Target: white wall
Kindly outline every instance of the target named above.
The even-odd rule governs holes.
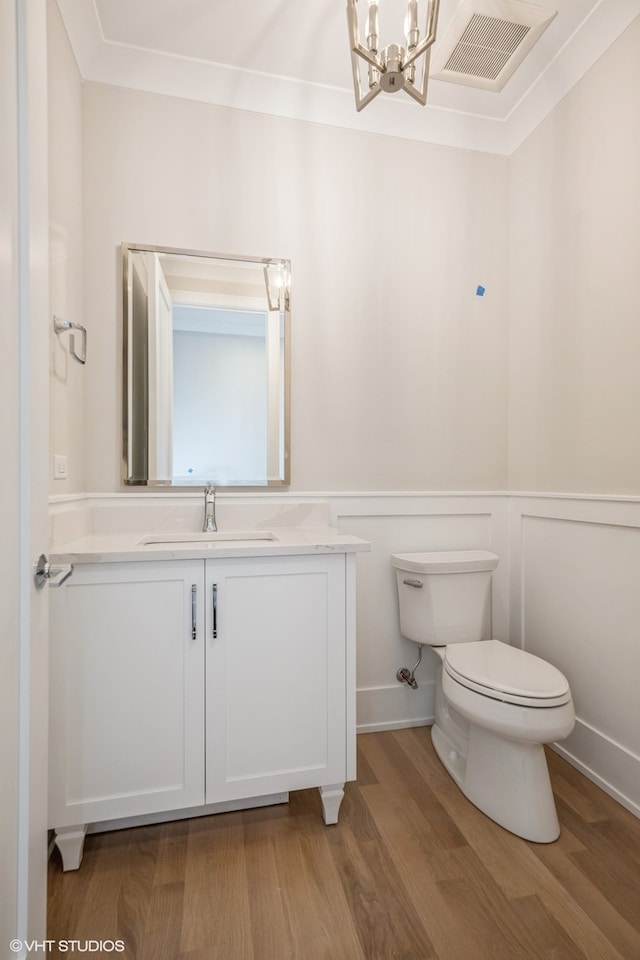
[[[640,130],[638,103],[640,85],[640,17],[510,159],[510,383],[509,486],[511,490],[640,495],[640,434],[638,430],[640,331],[637,283],[640,254]]]
[[[94,359],[87,364],[87,490],[120,490],[120,403],[121,309],[119,247],[123,240],[239,254],[289,257],[292,262],[292,490],[423,489],[503,489],[506,482],[507,290],[507,159],[274,118],[87,83],[83,94],[85,307]],[[488,288],[484,299],[474,296],[478,283]]]
[[[48,21],[49,165],[50,265],[50,297],[51,313],[71,322],[89,326],[83,310],[82,147],[82,123],[81,80],[55,2],[49,0],[47,11]],[[82,367],[71,355],[69,334],[55,335],[51,319],[49,331],[50,400],[50,490],[54,495],[78,492],[85,489],[84,411],[85,407],[84,390],[92,369]],[[53,454],[67,456],[67,479],[55,479],[53,473]],[[94,364],[96,360],[93,338],[89,333],[89,351]]]
[[[234,477],[253,477],[257,484],[267,476],[267,377],[265,338],[244,335],[218,334],[189,330],[174,330],[173,337],[173,476],[188,478],[188,471],[193,470],[196,476],[220,483],[231,483]]]

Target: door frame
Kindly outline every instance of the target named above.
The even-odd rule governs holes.
[[[2,5],[0,39],[2,94],[0,101],[3,141],[0,153],[0,290],[6,312],[0,356],[1,433],[4,467],[0,488],[0,524],[4,542],[0,566],[2,634],[0,648],[0,761],[2,836],[0,843],[0,943],[20,942],[12,952],[17,957],[27,956],[26,940],[46,937],[48,630],[47,592],[36,589],[33,573],[38,553],[46,552],[48,540],[48,440],[49,426],[48,347],[49,343],[48,262],[47,65],[46,0],[15,0]]]

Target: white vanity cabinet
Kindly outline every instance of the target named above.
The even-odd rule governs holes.
[[[203,591],[202,560],[172,562],[78,564],[67,583],[51,593],[49,812],[66,868],[78,866],[87,823],[176,809],[204,803],[204,604],[196,602]]]
[[[355,696],[352,588],[355,566],[354,554],[327,554],[75,564],[73,576],[52,595],[51,642],[50,818],[66,870],[79,867],[86,825],[141,816],[198,808],[198,814],[221,803],[248,806],[247,800],[309,787],[320,787],[325,823],[336,823],[345,780],[355,778]]]
[[[347,726],[345,619],[345,556],[321,556],[206,562],[206,594],[213,613],[207,624],[206,653],[206,802],[214,802],[320,785],[327,822],[335,822],[346,774]]]

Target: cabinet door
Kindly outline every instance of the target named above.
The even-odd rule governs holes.
[[[206,801],[211,802],[342,782],[346,779],[345,680],[345,555],[326,555],[252,560],[206,561],[207,602],[206,655],[207,698],[206,719]]]
[[[77,565],[69,582],[52,594],[51,641],[50,826],[60,827],[179,808],[204,803],[204,690],[203,561],[176,562],[128,563]]]

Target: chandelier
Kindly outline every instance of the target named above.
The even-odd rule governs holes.
[[[418,22],[418,0],[408,0],[404,26],[406,46],[392,43],[380,50],[379,23],[379,0],[368,0],[368,11],[364,28],[365,45],[362,43],[357,10],[358,0],[347,0],[347,6],[356,107],[359,112],[382,91],[393,93],[403,90],[422,105],[426,104],[430,49],[436,38],[437,23],[440,0],[425,0],[427,7],[423,37],[421,40]],[[361,81],[360,70],[363,60],[367,67],[367,78],[364,87]]]

